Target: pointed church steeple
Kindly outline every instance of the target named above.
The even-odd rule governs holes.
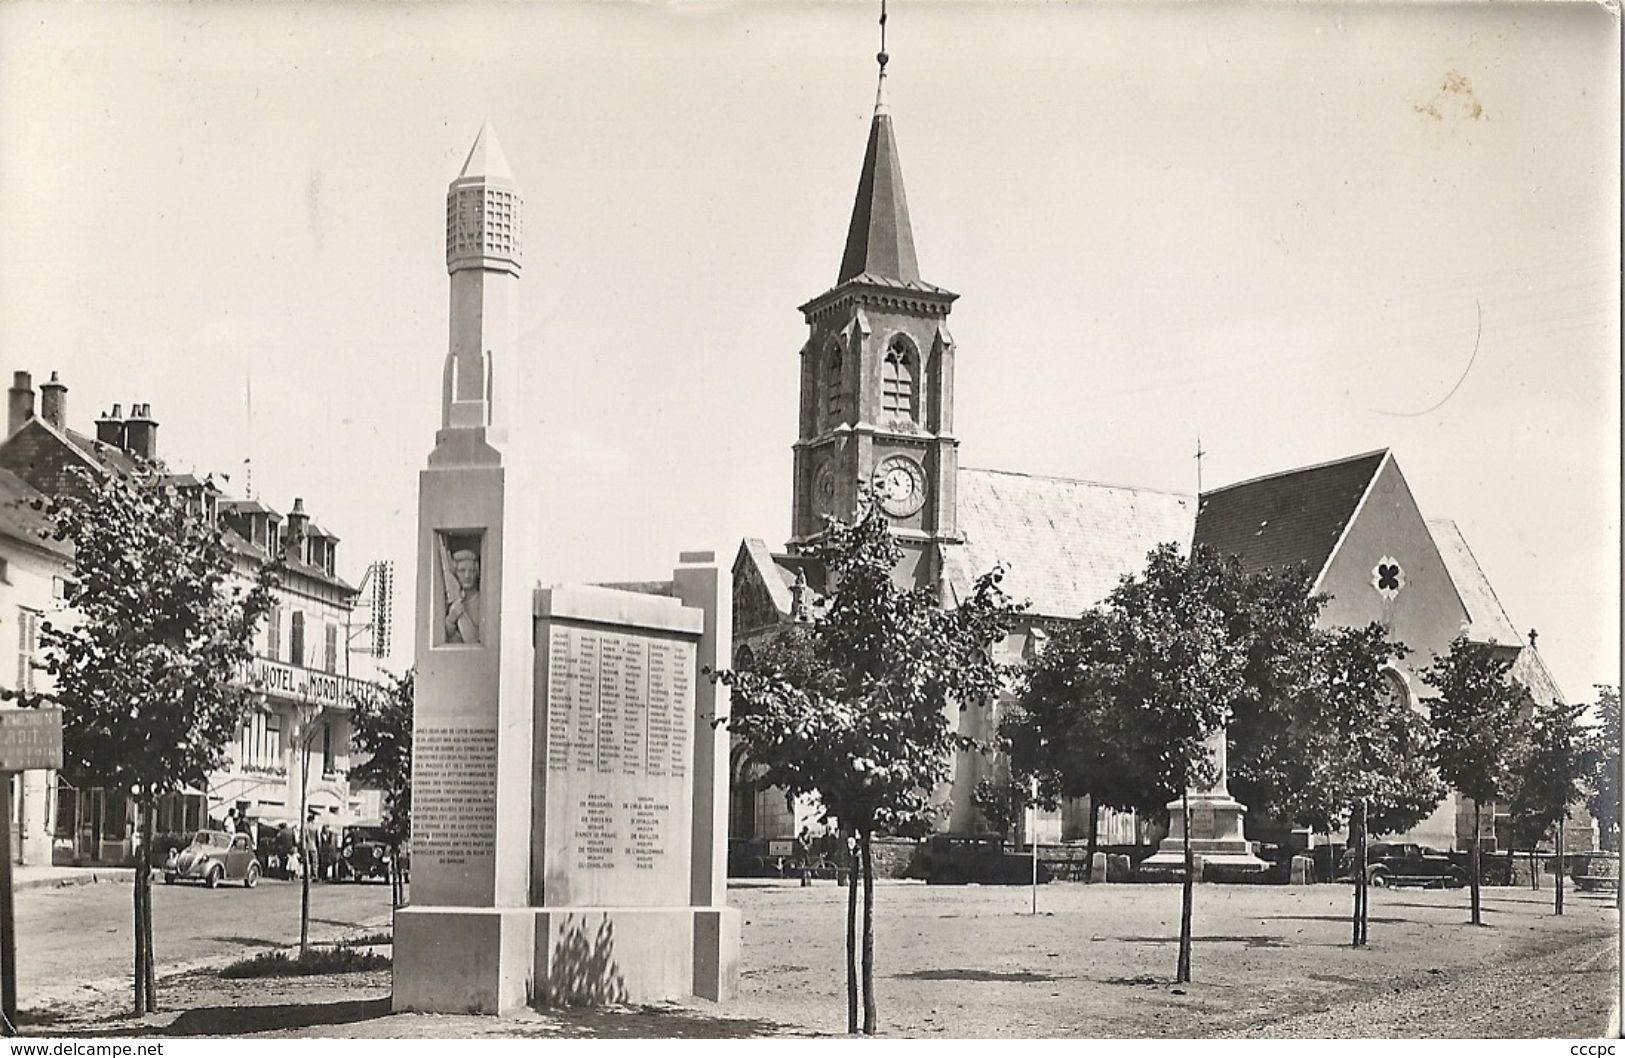
[[[799,307],[810,331],[801,351],[801,389],[790,550],[800,552],[825,532],[825,516],[847,518],[867,493],[892,521],[905,555],[892,572],[899,584],[936,590],[946,546],[958,541],[956,502],[957,439],[952,431],[955,347],[946,322],[957,294],[921,280],[886,91],[885,4],[882,0],[878,83],[875,108],[838,280],[833,287]]]
[[[884,49],[884,12],[882,16],[882,49],[877,55],[879,70],[876,104],[837,284],[863,274],[904,283],[917,283],[920,277],[891,116],[885,99],[887,53]]]

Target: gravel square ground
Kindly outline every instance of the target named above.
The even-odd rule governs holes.
[[[1553,916],[1551,890],[1485,889],[1485,927],[1469,926],[1465,890],[1373,889],[1369,949],[1349,948],[1349,887],[1201,886],[1196,890],[1194,976],[1192,984],[1173,987],[1180,892],[1177,886],[1053,884],[1039,888],[1039,914],[1031,915],[1028,888],[935,886],[884,883],[877,890],[876,986],[882,1032],[900,1037],[1583,1037],[1603,1035],[1618,996],[1619,923],[1612,895],[1570,893],[1564,917]],[[160,994],[178,1009],[135,1021],[118,1011],[127,998],[115,994],[27,1011],[24,1027],[43,1034],[130,1035],[250,1034],[373,1037],[699,1037],[838,1034],[844,1032],[844,891],[828,883],[747,885],[729,890],[745,919],[740,999],[729,1004],[673,1004],[606,1011],[529,1012],[511,1019],[389,1014],[387,972],[282,980],[228,981],[204,967],[167,979]]]

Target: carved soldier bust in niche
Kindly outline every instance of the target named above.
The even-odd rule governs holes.
[[[481,642],[482,622],[480,582],[482,571],[480,534],[440,533],[437,540],[444,606],[443,616],[437,638],[441,644],[477,644]]]

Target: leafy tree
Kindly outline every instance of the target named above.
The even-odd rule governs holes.
[[[1104,806],[1155,818],[1165,812],[1170,790],[1146,766],[1145,734],[1133,714],[1119,707],[1115,696],[1122,671],[1120,620],[1113,610],[1095,609],[1056,629],[1025,670],[1020,685],[1019,706],[1001,721],[1000,736],[1015,776],[1011,785],[1025,792],[1022,776],[1037,777],[1041,804],[1051,808],[1063,798],[1089,797],[1091,814],[1086,855],[1090,872],[1098,842],[1099,813]]]
[[[957,711],[994,698],[1008,675],[1007,667],[993,660],[993,648],[1011,628],[1012,609],[999,587],[999,569],[979,578],[969,598],[954,610],[943,609],[930,591],[899,589],[891,573],[902,556],[884,517],[865,495],[853,524],[832,520],[811,555],[824,566],[831,589],[825,610],[807,627],[794,627],[756,653],[750,671],[728,670],[716,674],[734,692],[728,725],[763,771],[762,782],[784,788],[793,797],[813,793],[855,843],[863,891],[862,936],[862,1032],[875,1032],[872,836],[877,833],[920,837],[930,831],[942,808],[932,792],[951,777],[955,750],[980,748],[980,744],[957,733]],[[859,1031],[856,942],[857,885],[849,889],[847,929],[848,1032]]]
[[[367,757],[352,768],[350,774],[352,783],[378,788],[382,793],[383,810],[382,829],[391,849],[392,904],[397,909],[404,904],[404,879],[401,869],[401,851],[409,845],[411,826],[411,792],[413,717],[415,672],[408,670],[405,674],[390,681],[381,694],[357,703],[352,718],[355,747]]]
[[[138,812],[139,839],[134,890],[135,944],[134,1002],[137,1015],[156,1009],[151,910],[152,854],[156,801],[189,785],[203,787],[209,774],[225,764],[224,747],[236,736],[257,695],[240,677],[251,656],[254,630],[269,608],[277,569],[267,564],[248,577],[238,572],[219,525],[202,517],[197,505],[164,481],[157,466],[143,465],[127,475],[83,475],[83,489],[41,502],[50,524],[49,536],[73,545],[73,574],[66,601],[74,619],[65,626],[46,621],[41,633],[46,669],[55,679],[54,698],[64,711],[64,771],[73,782],[105,786],[113,796],[134,799]]]
[[[1213,601],[1224,610],[1231,640],[1243,645],[1246,658],[1241,691],[1232,705],[1227,728],[1227,778],[1230,791],[1247,806],[1253,819],[1291,819],[1295,793],[1303,784],[1302,758],[1290,737],[1296,717],[1296,705],[1316,676],[1319,616],[1329,596],[1312,593],[1315,573],[1303,564],[1246,572],[1234,556],[1227,556],[1214,571],[1222,590]]]
[[[1584,780],[1595,771],[1592,749],[1578,721],[1585,704],[1570,705],[1559,701],[1535,712],[1511,763],[1511,779],[1508,801],[1515,828],[1528,838],[1531,847],[1555,827],[1557,831],[1557,873],[1554,894],[1554,913],[1563,914],[1563,828],[1570,806],[1580,801]]]
[[[1002,839],[1008,839],[1016,824],[1033,802],[1027,785],[1015,779],[1001,780],[982,780],[977,783],[972,794],[972,802],[995,833]]]
[[[1181,801],[1184,865],[1177,982],[1191,981],[1191,926],[1194,876],[1190,836],[1189,788],[1210,786],[1219,775],[1207,743],[1229,718],[1231,706],[1244,689],[1247,654],[1244,643],[1237,642],[1226,619],[1234,581],[1225,576],[1228,560],[1199,545],[1187,559],[1174,545],[1163,545],[1150,552],[1144,574],[1126,576],[1105,602],[1111,647],[1105,663],[1095,662],[1095,674],[1124,718],[1123,726],[1137,728],[1133,773],[1147,776]]]
[[[1620,849],[1621,799],[1620,783],[1621,775],[1620,745],[1621,737],[1620,695],[1617,688],[1598,684],[1593,723],[1589,730],[1591,770],[1587,808],[1598,823],[1602,848],[1615,851]]]
[[[1534,706],[1526,688],[1507,677],[1513,658],[1500,656],[1491,645],[1473,643],[1459,635],[1442,658],[1438,655],[1422,676],[1439,694],[1425,698],[1435,735],[1438,772],[1449,785],[1471,799],[1475,810],[1471,862],[1471,923],[1481,925],[1481,806],[1504,798],[1509,789],[1513,751],[1520,741],[1525,720]]]
[[[1446,793],[1433,767],[1430,731],[1426,721],[1402,695],[1392,693],[1384,666],[1409,652],[1402,644],[1390,641],[1384,628],[1374,624],[1361,628],[1339,628],[1315,635],[1311,675],[1289,718],[1281,743],[1295,763],[1284,771],[1295,783],[1287,807],[1295,823],[1326,832],[1347,825],[1354,854],[1355,891],[1351,917],[1353,945],[1362,946],[1368,942],[1368,884],[1366,857],[1369,835],[1407,829],[1428,816]]]

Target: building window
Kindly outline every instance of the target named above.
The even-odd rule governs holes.
[[[898,336],[890,343],[882,367],[882,412],[914,418],[916,411],[916,386],[917,363],[913,350],[904,337]]]
[[[325,627],[325,670],[329,673],[336,673],[338,668],[338,626],[329,622]]]
[[[36,659],[39,649],[39,628],[42,615],[39,611],[19,607],[18,614],[19,639],[18,646],[18,668],[15,688],[20,692],[33,692],[35,688],[35,671]]]
[[[825,427],[832,427],[842,421],[843,409],[843,380],[842,376],[843,360],[840,348],[834,345],[830,351],[826,363],[824,386],[825,394]]]
[[[324,777],[332,777],[334,773],[334,764],[332,752],[332,728],[331,723],[323,724],[321,742],[321,772]]]
[[[274,660],[280,660],[281,644],[281,625],[282,615],[281,606],[277,604],[272,604],[269,609],[267,620],[267,628],[266,651],[268,656]]]
[[[305,615],[299,611],[294,611],[291,616],[289,653],[288,660],[292,665],[303,666],[305,662]]]
[[[266,716],[265,720],[266,742],[267,754],[266,761],[268,765],[275,766],[280,763],[282,750],[281,723],[281,715],[273,713]]]

